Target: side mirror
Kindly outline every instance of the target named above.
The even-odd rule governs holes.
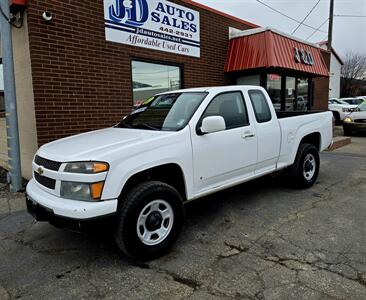
[[[200,130],[201,134],[205,134],[217,132],[222,131],[226,129],[226,126],[224,118],[221,116],[210,116],[208,117],[207,117],[202,120],[202,124]]]

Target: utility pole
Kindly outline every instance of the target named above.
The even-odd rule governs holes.
[[[18,120],[16,98],[14,66],[13,55],[12,38],[11,25],[9,21],[10,12],[9,1],[7,0],[0,0],[0,3],[2,12],[0,15],[0,22],[1,38],[4,85],[5,106],[7,133],[8,154],[9,160],[9,169],[10,188],[12,192],[18,192],[22,187],[22,181],[21,170],[19,141]]]
[[[333,32],[333,28],[334,10],[334,0],[330,0],[330,7],[329,20],[328,37],[328,41],[327,45],[328,51],[331,51],[332,47]]]

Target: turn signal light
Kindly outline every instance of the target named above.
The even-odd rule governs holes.
[[[93,165],[93,169],[94,173],[98,173],[103,172],[108,170],[108,165],[104,163],[95,162]]]
[[[91,184],[91,190],[92,198],[95,200],[99,200],[101,198],[102,194],[103,186],[104,186],[104,182],[99,182],[97,183]]]

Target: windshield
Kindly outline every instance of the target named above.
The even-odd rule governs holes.
[[[361,111],[366,111],[366,102],[361,103],[358,107],[358,110]]]
[[[337,100],[339,104],[350,105],[350,103],[349,103],[344,100],[341,100],[339,99]]]
[[[198,107],[206,97],[207,93],[199,92],[188,92],[184,93],[175,93],[160,95],[151,98],[146,101],[137,109],[133,111],[118,124],[117,127],[122,128],[127,128],[170,131],[177,131],[185,127]]]

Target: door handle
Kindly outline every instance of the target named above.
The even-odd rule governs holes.
[[[255,134],[251,132],[245,132],[242,137],[244,139],[252,138],[255,137]]]

